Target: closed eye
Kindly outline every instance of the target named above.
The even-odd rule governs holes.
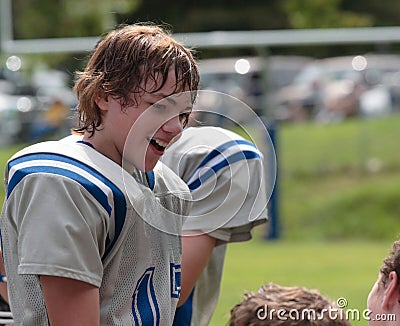
[[[154,107],[154,108],[162,110],[166,109],[166,105],[162,104],[157,102],[158,103],[150,103],[150,106]]]

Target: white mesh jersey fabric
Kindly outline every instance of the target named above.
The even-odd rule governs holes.
[[[146,176],[138,171],[136,179],[116,164],[85,144],[62,142],[48,142],[32,146],[18,153],[9,161],[6,173],[6,184],[7,198],[3,207],[1,222],[1,230],[12,312],[16,325],[49,325],[38,276],[42,274],[74,278],[100,287],[101,315],[101,325],[171,325],[179,294],[181,253],[180,243],[181,215],[188,212],[190,195],[186,185],[165,166],[159,163],[154,171],[154,190],[148,187]],[[148,223],[146,216],[156,217],[157,224]],[[168,232],[158,227],[160,223]]]

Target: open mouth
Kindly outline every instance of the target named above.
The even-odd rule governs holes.
[[[169,144],[167,143],[157,139],[152,138],[151,140],[150,138],[150,142],[158,151],[163,152],[167,146]]]

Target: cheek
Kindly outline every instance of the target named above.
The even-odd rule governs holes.
[[[134,108],[129,108],[130,111],[126,114],[120,116],[120,132],[125,134],[129,139],[131,141],[137,136],[138,138],[145,133],[146,126],[148,122],[140,116],[140,112],[136,109]]]
[[[147,109],[147,110],[135,112],[129,116],[129,121],[132,128],[132,133],[145,134],[150,137],[154,132],[158,130],[161,125],[161,121],[160,115],[155,114],[152,110]]]

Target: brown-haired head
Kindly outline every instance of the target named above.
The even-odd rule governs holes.
[[[400,240],[397,240],[393,243],[392,248],[390,253],[384,260],[382,266],[380,270],[381,276],[380,280],[385,288],[386,288],[388,280],[389,280],[389,274],[393,271],[395,271],[397,275],[399,282],[400,280],[399,278],[400,274]]]
[[[101,125],[102,121],[101,113],[95,101],[98,97],[105,98],[112,96],[120,99],[123,107],[136,104],[140,96],[144,91],[143,86],[149,81],[154,81],[156,87],[150,91],[155,92],[163,87],[172,68],[176,78],[176,86],[174,92],[190,91],[193,103],[199,83],[199,71],[192,52],[174,39],[169,32],[158,26],[147,24],[135,24],[122,26],[112,31],[106,35],[98,42],[91,55],[84,71],[76,73],[78,78],[75,87],[79,103],[77,107],[81,126],[74,131],[81,132],[88,131],[92,133]]]
[[[310,290],[303,287],[286,287],[270,283],[269,285],[260,287],[257,293],[249,292],[245,294],[244,300],[236,305],[231,309],[230,326],[259,326],[263,325],[276,326],[351,326],[350,322],[346,318],[346,313],[340,314],[340,310],[335,303],[328,298],[322,295],[316,290]],[[338,317],[328,314],[330,308],[335,309]],[[279,311],[284,312],[282,315]]]

